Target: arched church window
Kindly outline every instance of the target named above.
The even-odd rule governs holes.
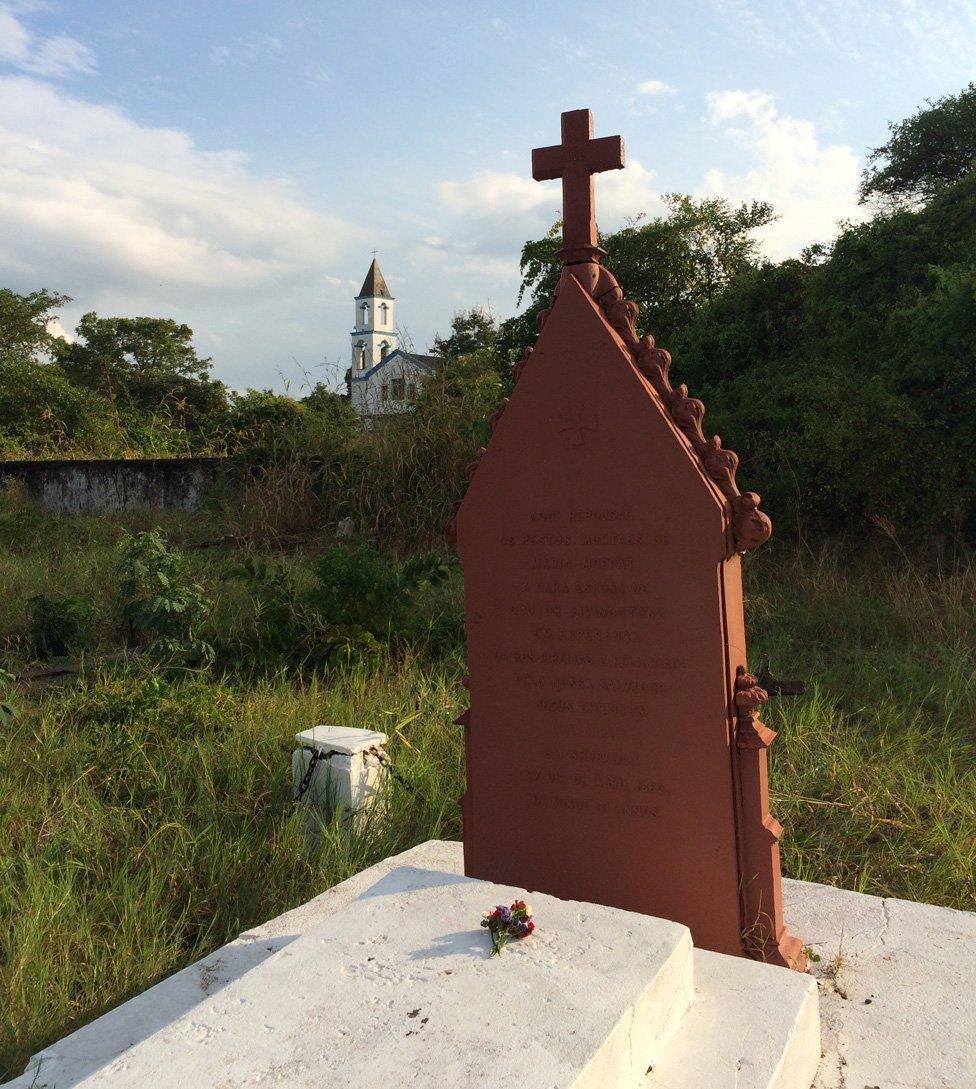
[[[380,359],[381,361],[386,359],[388,354],[390,345],[388,341],[383,341],[380,345]]]
[[[380,304],[380,308],[381,324],[386,326],[388,319],[388,315],[389,307],[385,302]]]
[[[363,370],[366,366],[366,348],[364,343],[361,342],[357,344],[357,363],[358,369]]]
[[[369,323],[369,306],[367,302],[363,302],[361,305],[362,319],[362,324],[365,328]]]

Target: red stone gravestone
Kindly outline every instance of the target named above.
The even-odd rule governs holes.
[[[472,876],[687,923],[698,947],[803,968],[801,942],[787,934],[782,917],[778,845],[781,828],[768,811],[765,750],[775,735],[756,716],[766,694],[747,671],[740,571],[740,553],[765,541],[772,530],[756,495],[737,490],[735,455],[702,433],[703,404],[669,382],[670,355],[636,332],[637,310],[600,262],[593,207],[593,172],[624,166],[621,139],[593,140],[589,110],[562,114],[563,144],[532,153],[535,178],[563,178],[565,266],[551,308],[540,317],[538,343],[516,367],[517,389],[492,422],[491,443],[469,470],[469,489],[455,516],[457,543],[465,573],[470,701],[465,723],[468,785],[463,807],[465,870]]]

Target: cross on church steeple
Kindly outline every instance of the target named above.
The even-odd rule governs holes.
[[[562,144],[534,149],[532,153],[533,178],[538,181],[562,178],[563,214],[563,246],[559,253],[565,264],[598,260],[603,251],[597,246],[593,173],[623,168],[625,159],[623,139],[619,136],[593,139],[593,121],[590,109],[562,112],[561,119]]]

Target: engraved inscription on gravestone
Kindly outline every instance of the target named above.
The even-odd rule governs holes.
[[[755,716],[764,695],[746,669],[739,553],[767,539],[771,528],[754,495],[738,492],[735,455],[701,432],[703,406],[668,381],[669,356],[635,331],[636,310],[599,262],[590,171],[622,166],[622,142],[610,137],[592,156],[583,134],[593,135],[588,110],[563,116],[573,192],[565,199],[564,274],[536,345],[516,367],[516,392],[494,419],[491,443],[469,471],[469,490],[456,515],[457,544],[465,572],[470,698],[465,722],[468,787],[463,803],[466,872],[472,876],[670,918],[689,925],[698,946],[802,968],[801,944],[782,925],[777,824],[768,811],[765,750],[774,735]],[[560,146],[535,153],[536,177],[560,177]]]

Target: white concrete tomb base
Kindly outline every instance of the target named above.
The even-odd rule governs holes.
[[[680,1023],[692,1000],[692,943],[687,927],[651,917],[544,896],[532,896],[541,930],[490,959],[488,935],[478,925],[485,908],[529,895],[523,891],[437,871],[403,867],[265,962],[81,1083],[84,1087],[214,1089],[259,1083],[282,1087],[382,1089],[401,1084],[416,1089],[459,1089],[468,1085],[532,1089],[636,1089]]]
[[[693,953],[694,990],[691,1006],[690,946],[684,928],[638,915],[532,895],[539,933],[489,961],[486,934],[476,926],[481,910],[517,892],[461,878],[461,844],[432,841],[376,865],[243,936],[39,1053],[8,1089],[67,1089],[78,1086],[202,1089],[262,1084],[323,1089],[399,1085],[453,1088],[572,1085],[630,1089],[808,1089],[821,1057],[815,981],[787,970],[699,951]],[[818,890],[865,903],[873,898],[792,882],[791,921],[803,935],[801,905],[812,894],[823,909]],[[826,1055],[816,1085],[831,1086],[837,1054]],[[956,1089],[976,1082],[913,1081],[913,1089],[950,1085]]]

